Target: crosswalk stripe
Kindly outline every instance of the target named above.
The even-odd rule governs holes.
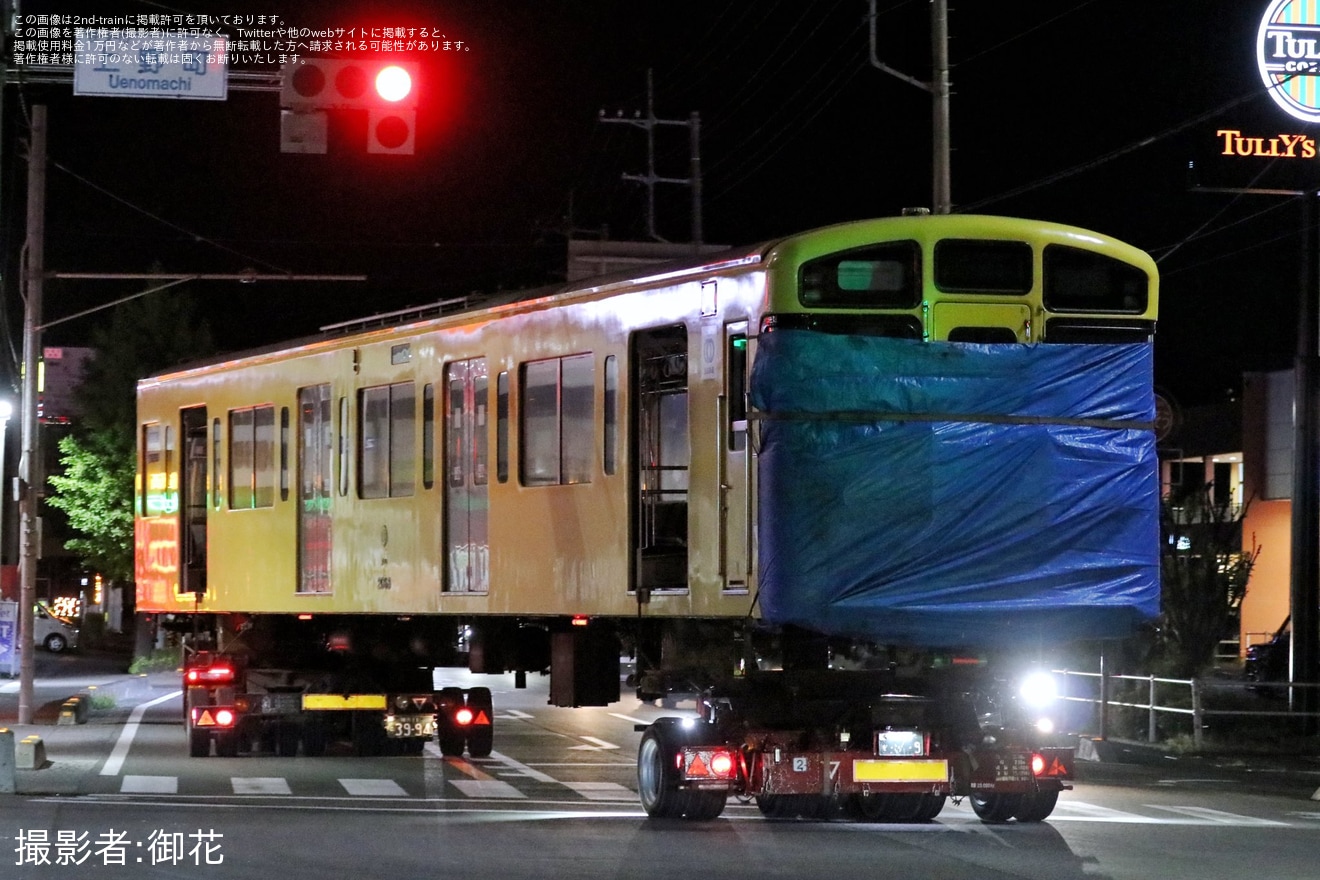
[[[288,795],[292,793],[288,781],[282,777],[232,777],[231,782],[234,793],[248,795]]]
[[[452,780],[453,785],[469,797],[481,798],[525,799],[527,796],[509,783],[487,777],[483,779]]]
[[[176,794],[178,790],[178,776],[125,775],[121,781],[120,793]]]
[[[1253,827],[1287,827],[1287,823],[1256,817],[1241,815],[1202,807],[1178,806],[1145,805],[1149,808],[1176,813],[1211,822],[1218,824]]]
[[[392,779],[341,779],[337,780],[349,794],[355,796],[383,796],[390,797],[407,796],[407,792]]]

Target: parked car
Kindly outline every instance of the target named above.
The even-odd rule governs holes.
[[[79,630],[73,621],[57,616],[45,606],[38,604],[34,609],[34,643],[53,653],[58,653],[77,648],[79,639]]]
[[[1290,657],[1290,618],[1287,618],[1270,640],[1248,647],[1244,665],[1244,675],[1249,681],[1266,682],[1280,682],[1288,680]]]

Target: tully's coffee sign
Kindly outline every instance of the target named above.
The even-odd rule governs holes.
[[[1313,0],[1272,0],[1262,17],[1256,41],[1256,57],[1258,70],[1270,96],[1285,112],[1304,122],[1320,122],[1320,4]]]
[[[1271,0],[1262,17],[1256,39],[1256,60],[1259,74],[1271,98],[1286,112],[1297,120],[1308,123],[1320,123],[1320,0]],[[1227,128],[1216,131],[1220,154],[1226,156],[1283,159],[1313,159],[1317,157],[1317,140],[1311,136],[1295,133],[1260,135]]]

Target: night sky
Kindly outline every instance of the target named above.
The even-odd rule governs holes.
[[[6,292],[11,333],[20,323],[13,262],[22,232],[24,107],[47,104],[51,126],[46,263],[50,270],[239,272],[367,273],[371,281],[353,286],[192,284],[184,295],[196,298],[223,348],[234,350],[306,334],[327,323],[468,294],[560,281],[567,235],[645,236],[644,189],[620,176],[645,173],[646,141],[641,128],[599,122],[599,112],[645,110],[647,69],[652,69],[656,115],[671,120],[701,113],[705,240],[735,244],[930,203],[930,97],[869,65],[865,1],[481,0],[380,3],[270,2],[203,3],[208,13],[276,15],[299,27],[427,26],[471,48],[425,56],[415,156],[368,156],[360,115],[332,119],[327,156],[281,155],[277,95],[234,91],[227,102],[74,97],[68,85],[7,87],[0,196],[5,205]],[[1157,384],[1186,406],[1216,400],[1238,385],[1241,371],[1287,367],[1295,347],[1302,209],[1298,197],[1216,194],[1203,188],[1320,186],[1319,161],[1220,157],[1222,128],[1265,137],[1317,133],[1284,115],[1265,95],[1254,66],[1254,40],[1266,0],[1063,0],[1057,3],[961,0],[950,10],[954,210],[1028,216],[1094,228],[1150,250],[1162,266],[1163,307],[1157,345]],[[929,78],[929,3],[878,0],[881,58],[918,79]],[[57,317],[140,290],[141,284],[55,281],[46,288],[46,317]],[[24,13],[187,14],[182,3],[117,1],[92,4],[23,2]],[[688,190],[663,184],[658,190],[658,233],[675,242],[690,236]],[[688,131],[665,127],[656,136],[658,174],[687,176]],[[49,344],[81,345],[98,319],[84,319],[50,330]]]

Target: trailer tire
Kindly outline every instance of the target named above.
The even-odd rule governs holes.
[[[211,738],[209,732],[190,727],[189,732],[189,756],[194,758],[209,757],[210,755]]]
[[[299,747],[300,731],[298,725],[288,722],[281,722],[276,725],[275,733],[274,750],[277,756],[286,757],[296,756]]]
[[[1021,796],[1021,804],[1015,813],[1015,818],[1020,822],[1037,823],[1042,821],[1051,815],[1058,801],[1059,791],[1055,790],[1039,791]]]
[[[217,733],[215,737],[215,752],[218,757],[237,757],[239,750],[239,732],[236,728],[221,733]]]
[[[638,791],[644,809],[650,818],[683,818],[693,821],[710,821],[722,814],[727,802],[727,793],[722,791],[686,791],[679,788],[680,772],[675,761],[684,738],[672,729],[673,724],[657,723],[649,727],[643,736],[638,753]]]
[[[982,796],[974,794],[969,797],[974,813],[984,822],[996,824],[1006,822],[1013,817],[1020,807],[1022,800],[1022,795],[1012,794],[991,794]]]
[[[441,754],[446,757],[457,757],[463,754],[466,738],[462,730],[458,729],[453,719],[453,714],[456,708],[464,704],[462,689],[454,687],[445,687],[439,693],[437,699],[437,741]]]
[[[493,699],[488,687],[476,687],[468,691],[467,706],[479,717],[484,713],[487,724],[472,724],[467,737],[467,751],[472,758],[488,758],[493,748]]]

